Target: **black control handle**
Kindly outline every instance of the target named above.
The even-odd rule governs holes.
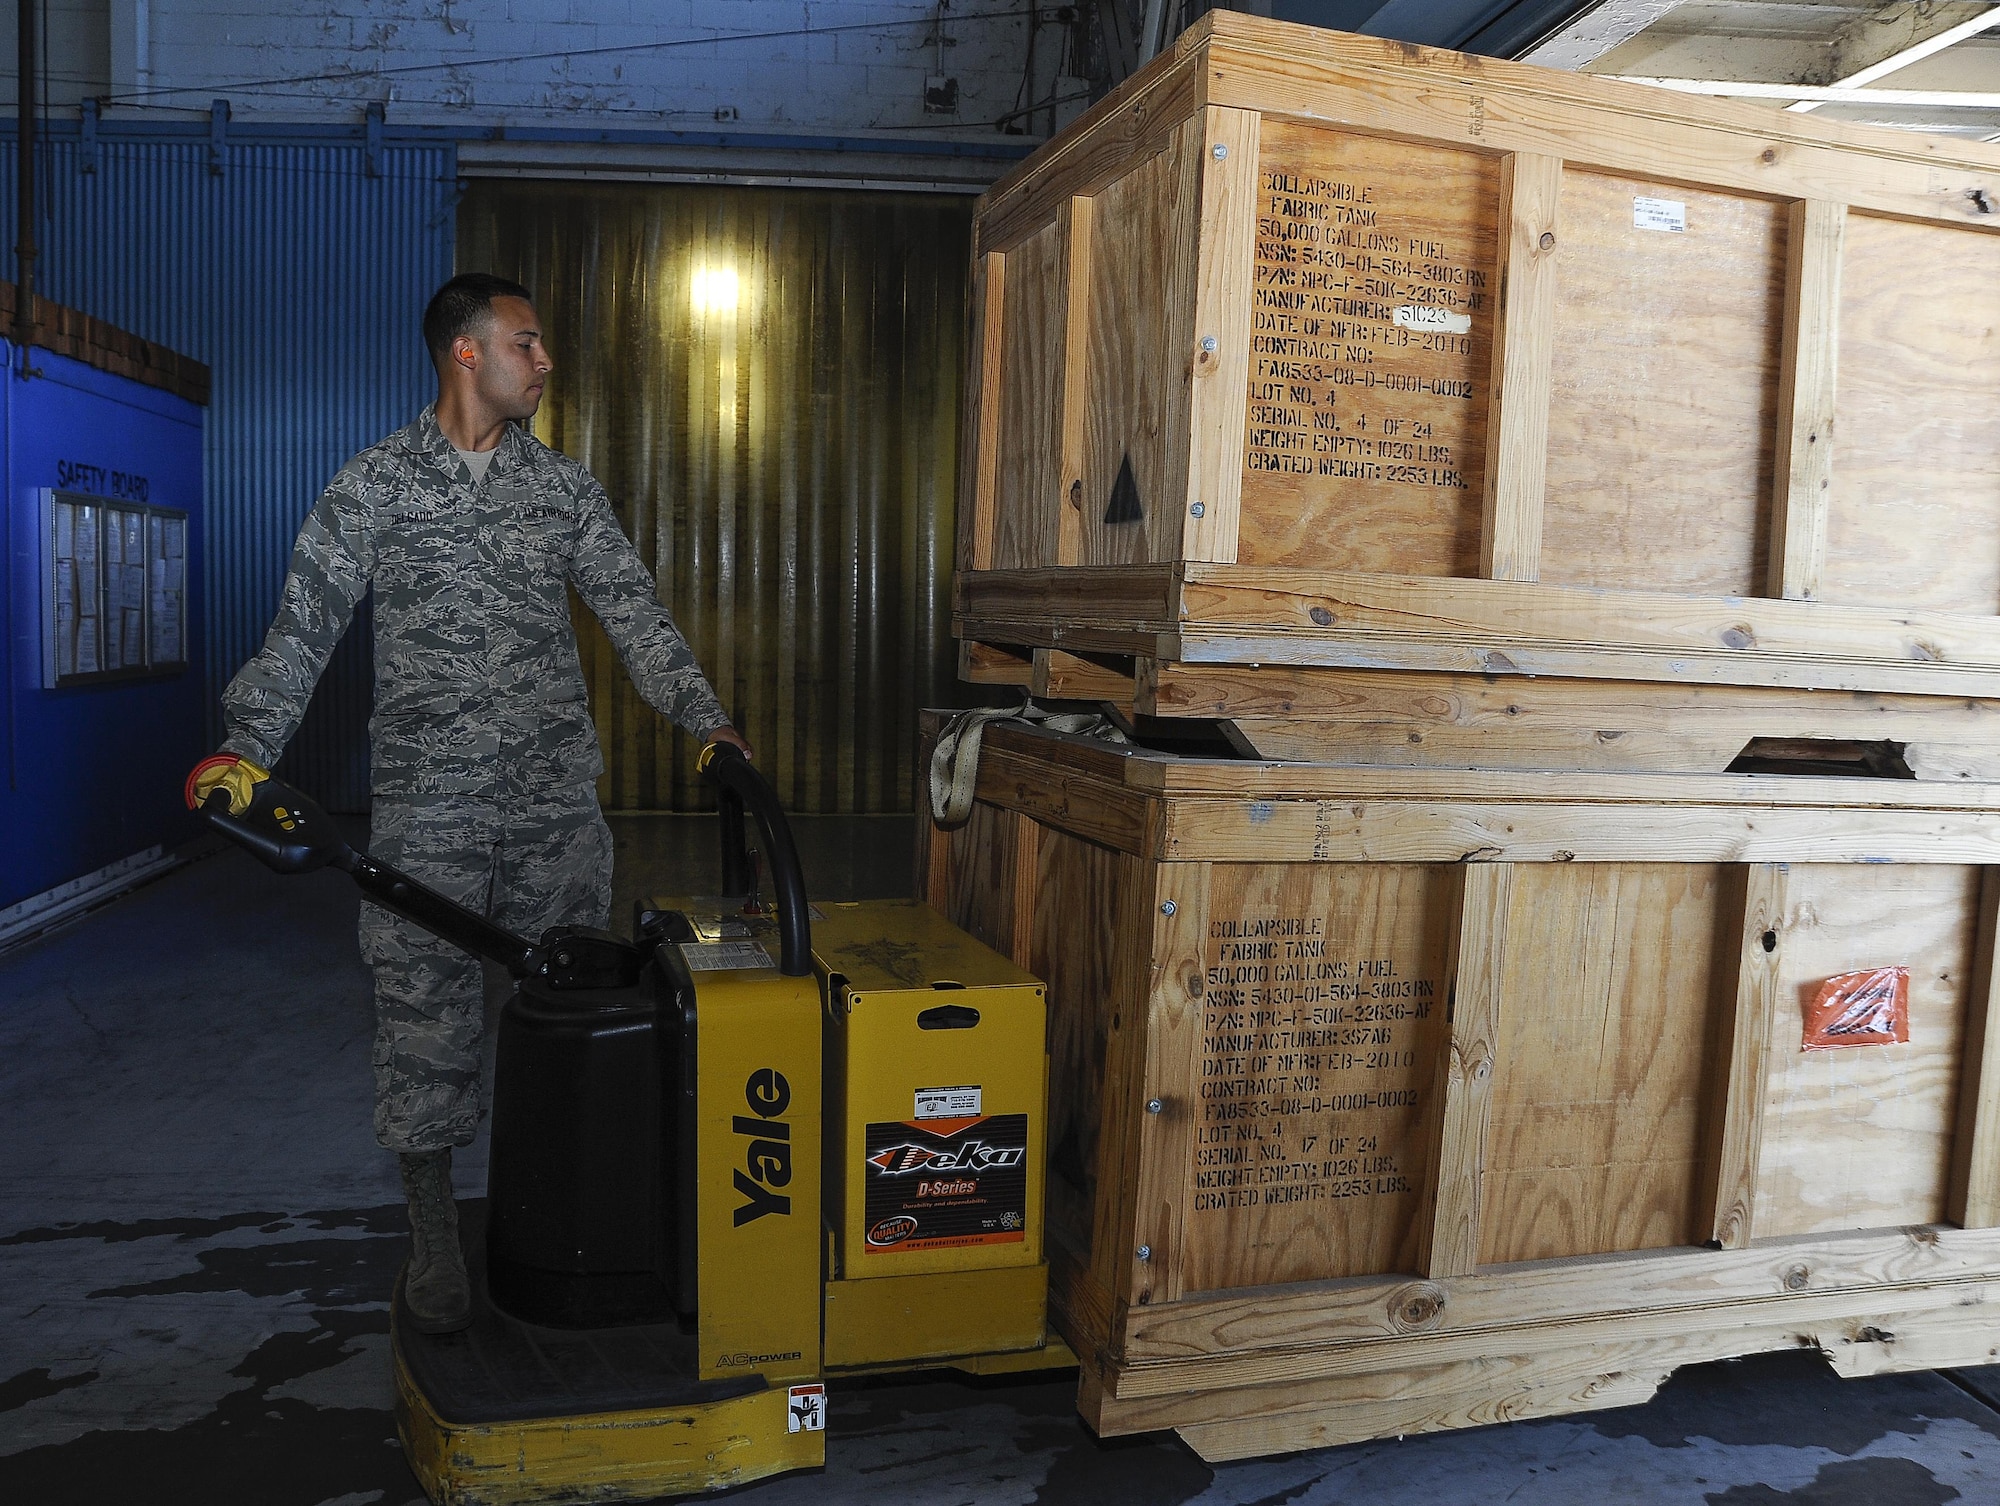
[[[199,807],[205,822],[280,874],[299,874],[333,866],[347,873],[370,900],[469,953],[501,963],[515,978],[535,978],[554,991],[584,991],[630,987],[638,981],[647,953],[608,933],[571,925],[553,927],[535,944],[348,844],[319,804],[287,784],[258,770],[247,805],[241,814],[232,814],[230,790],[218,784]],[[219,759],[207,761],[190,776],[188,799],[192,804],[196,778]]]
[[[775,792],[736,747],[725,743],[708,744],[697,767],[717,784],[718,812],[722,828],[724,894],[748,893],[749,886],[748,862],[744,839],[744,813],[756,818],[761,838],[760,844],[771,876],[781,952],[780,972],[789,976],[806,976],[812,971],[810,916],[802,869],[790,829]]]

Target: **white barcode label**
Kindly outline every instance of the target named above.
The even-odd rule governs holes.
[[[680,943],[680,950],[689,971],[703,971],[775,968],[775,964],[762,945],[753,941],[726,940],[706,943]]]
[[[973,1118],[982,1116],[982,1090],[979,1085],[916,1089],[913,1118],[920,1120],[951,1118]]]
[[[1686,207],[1684,202],[1640,196],[1633,200],[1633,225],[1638,229],[1684,234],[1686,230]]]
[[[1455,312],[1441,307],[1407,304],[1396,306],[1393,311],[1393,322],[1396,327],[1414,331],[1460,334],[1469,332],[1472,324],[1469,315]]]

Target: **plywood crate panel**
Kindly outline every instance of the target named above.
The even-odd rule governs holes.
[[[1217,12],[988,193],[976,211],[974,378],[968,387],[956,625],[966,640],[1081,657],[1128,679],[1139,710],[1193,714],[1148,690],[1149,673],[1184,666],[1426,671],[1990,698],[2000,695],[2000,161],[1996,150]]]
[[[1050,1005],[1052,1310],[1084,1365],[1083,1412],[1104,1433],[1176,1426],[1209,1458],[1638,1401],[1679,1364],[1801,1344],[1825,1350],[1844,1373],[1988,1361],[2000,1353],[2000,1043],[1991,1030],[2000,786],[1858,779],[1410,770],[1177,758],[1000,723],[986,730],[971,820],[919,836],[919,891],[939,910],[1047,981]],[[1907,1042],[1804,1051],[1805,1007],[1828,978],[1885,966],[1909,969]]]

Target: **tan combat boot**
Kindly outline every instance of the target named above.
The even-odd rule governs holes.
[[[472,1323],[469,1281],[460,1242],[456,1207],[452,1194],[449,1147],[438,1151],[398,1154],[408,1205],[412,1236],[412,1253],[404,1268],[401,1282],[404,1307],[419,1332],[437,1335],[462,1330]]]

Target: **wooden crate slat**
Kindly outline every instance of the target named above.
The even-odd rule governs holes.
[[[1135,709],[1150,717],[1227,719],[1259,757],[1397,767],[1459,767],[1721,773],[1756,740],[1900,745],[1902,761],[1916,780],[1951,782],[2000,778],[2000,705],[1951,697],[1703,685],[1326,668],[1204,666],[1147,661],[1139,676]]]
[[[1840,282],[1845,251],[1846,206],[1821,200],[1801,200],[1790,207],[1778,431],[1775,450],[1770,595],[1810,601],[1820,595],[1832,474],[1839,325]]]
[[[1207,108],[1200,140],[1199,265],[1196,274],[1192,363],[1191,445],[1179,558],[1232,563],[1237,556],[1239,505],[1244,475],[1244,410],[1250,375],[1251,312],[1261,116],[1255,111]]]
[[[1450,980],[1449,1037],[1439,1056],[1433,1111],[1439,1116],[1436,1163],[1430,1178],[1431,1205],[1421,1215],[1419,1246],[1424,1273],[1433,1278],[1470,1273],[1478,1262],[1492,1080],[1501,1009],[1501,976],[1507,945],[1514,872],[1512,864],[1470,865],[1463,873],[1458,927],[1447,975]]]
[[[1288,568],[1197,564],[1130,571],[973,572],[958,581],[954,631],[984,641],[1159,658],[1165,662],[1371,668],[1756,685],[1995,698],[2000,689],[2000,618],[1762,599],[1722,599],[1523,583],[1307,572]]]
[[[1005,258],[997,254],[988,254],[976,260],[970,304],[970,323],[977,336],[973,344],[974,357],[966,386],[964,431],[970,448],[970,463],[963,467],[960,500],[960,569],[979,571],[992,569],[996,502],[995,495],[1001,443],[1000,423],[1005,295]]]
[[[1558,214],[1563,165],[1559,158],[1516,152],[1503,159],[1500,196],[1502,230],[1497,270],[1500,305],[1494,335],[1481,532],[1481,574],[1488,579],[1531,581],[1539,579],[1546,471],[1557,263],[1554,254],[1561,242]]]
[[[1186,1228],[1189,1215],[1191,1168],[1198,1166],[1200,1035],[1203,1025],[1202,940],[1208,924],[1209,865],[1160,865],[1151,899],[1155,915],[1148,983],[1144,1096],[1138,1120],[1142,1144],[1135,1227],[1139,1245],[1148,1251],[1139,1291],[1141,1302],[1173,1302],[1183,1295],[1187,1270]]]
[[[1194,1295],[1177,1304],[1129,1314],[1122,1345],[1128,1369],[1118,1393],[1137,1397],[1194,1389],[1210,1380],[1235,1385],[1282,1379],[1309,1352],[1318,1375],[1360,1374],[1388,1363],[1430,1363],[1494,1352],[1501,1336],[1521,1353],[1559,1349],[1569,1340],[1561,1324],[1602,1324],[1606,1337],[1640,1317],[1654,1333],[1669,1333],[1705,1313],[1711,1321],[1756,1320],[1760,1310],[1779,1321],[1829,1312],[1848,1313],[1915,1292],[1946,1306],[1955,1292],[1995,1280],[2000,1244],[1993,1231],[1934,1227],[1767,1241],[1745,1250],[1679,1249],[1502,1267],[1433,1282],[1409,1274],[1367,1281]]]
[[[1191,30],[1180,37],[1173,55],[1128,80],[1019,167],[1002,178],[982,197],[974,228],[975,246],[982,252],[1005,251],[1051,217],[1057,205],[1071,197],[1096,195],[1135,163],[1163,150],[1188,116],[1205,103],[1204,71]]]
[[[1642,1403],[1679,1366],[1807,1346],[1824,1355],[1839,1374],[1851,1376],[1991,1363],[1998,1353],[1990,1332],[1964,1323],[1952,1309],[1869,1308],[1858,1304],[1852,1312],[1782,1323],[1712,1328],[1692,1324],[1659,1336],[1581,1344],[1553,1353],[1489,1354],[1449,1363],[1413,1364],[1405,1369],[1172,1396],[1098,1399],[1086,1414],[1103,1435],[1176,1427],[1211,1462],[1296,1448],[1308,1448]]]
[[[1033,668],[1027,683],[1034,696],[1056,699],[1106,701],[1130,708],[1134,701],[1135,685],[1133,676],[1111,666],[1060,650],[1036,649],[1033,653]]]
[[[1062,393],[1068,313],[1063,226],[1060,217],[1013,248],[1005,258],[1007,294],[1001,319],[1000,360],[992,372],[998,384],[998,455],[993,482],[991,568],[1037,568],[1058,564],[1058,532],[1060,525],[1063,415],[1051,398]],[[983,438],[979,459],[986,462]]]
[[[2000,1225],[2000,1018],[2000,975],[1995,968],[1996,953],[2000,953],[2000,870],[1988,869],[1982,890],[1973,969],[1971,973],[1962,1076],[1946,1213],[1952,1221],[1970,1229]]]
[[[1301,46],[1296,33],[1240,16],[1212,23],[1206,102],[1418,139],[1447,140],[1499,151],[1533,151],[1606,172],[1650,174],[1666,161],[1680,180],[1779,198],[1833,198],[1882,213],[1986,231],[2000,229],[2000,216],[1980,208],[1980,193],[1991,202],[2000,188],[2000,154],[1987,144],[1937,140],[1764,109],[1735,100],[1699,99],[1643,86],[1428,49],[1411,54],[1398,43],[1335,35]],[[1191,52],[1201,42],[1191,30],[1184,39]],[[1422,85],[1413,87],[1412,70],[1421,70]],[[1087,131],[1088,117],[1069,130]]]
[[[1705,1199],[1710,1210],[1710,1237],[1722,1249],[1746,1249],[1753,1238],[1772,1042],[1780,1000],[1778,948],[1785,919],[1787,870],[1783,864],[1763,863],[1750,867],[1740,888],[1742,923],[1733,1007],[1730,1013],[1728,1067],[1717,1085],[1722,1101],[1716,1120],[1718,1131]]]
[[[1093,199],[1074,195],[1064,202],[1060,215],[1063,237],[1063,355],[1059,395],[1061,427],[1060,502],[1055,564],[1072,567],[1081,560],[1085,454],[1085,385],[1088,379],[1088,343],[1090,308],[1090,273],[1093,242]]]

